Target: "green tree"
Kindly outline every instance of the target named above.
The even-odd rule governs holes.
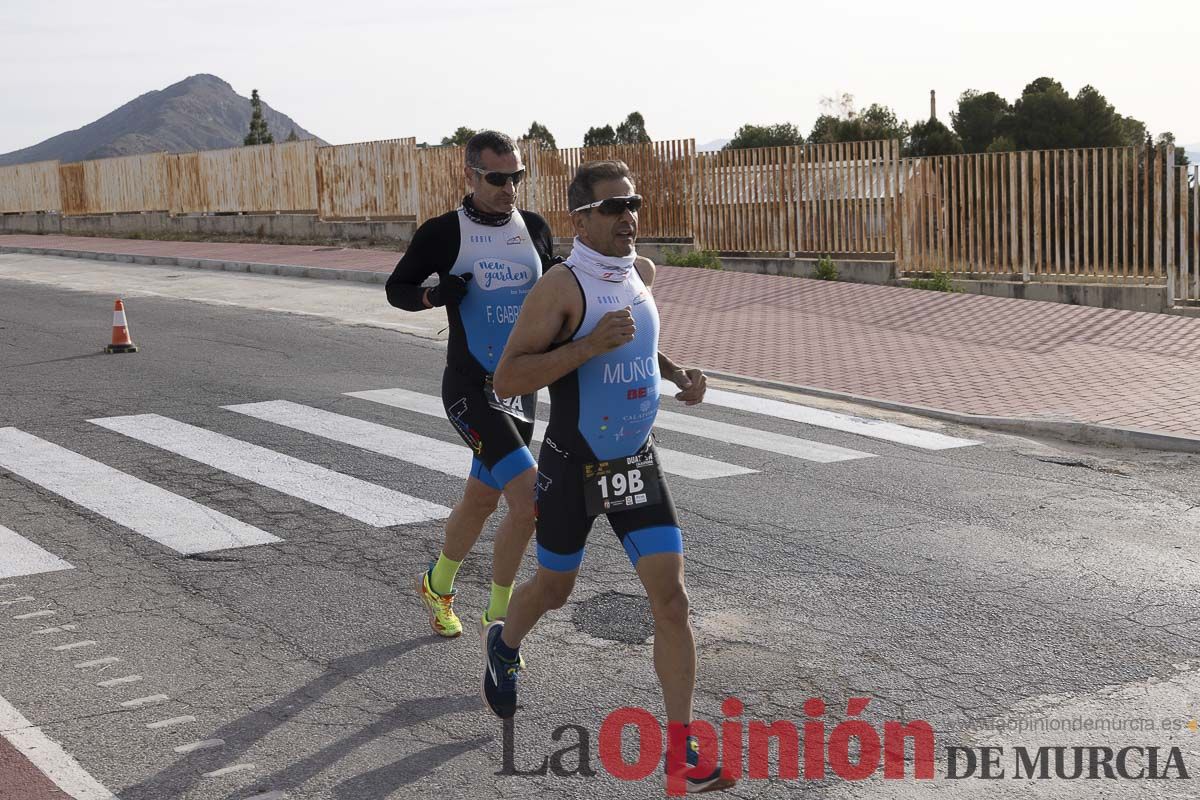
[[[1012,137],[1002,135],[995,138],[986,148],[986,152],[991,153],[1013,152],[1017,150],[1016,144]]]
[[[890,140],[895,139],[903,140],[908,137],[910,132],[908,124],[899,121],[893,109],[879,104],[873,104],[856,116],[855,122],[859,123],[856,133],[856,138],[841,140],[848,141],[877,140],[882,139]]]
[[[822,104],[825,111],[816,121],[808,139],[809,143],[829,143],[862,141],[882,139],[891,140],[895,139],[904,140],[909,136],[909,126],[898,119],[892,108],[876,103],[861,111],[855,110],[852,95],[845,94],[837,101],[838,111],[832,114],[834,101],[826,97]]]
[[[1184,148],[1176,146],[1176,138],[1174,134],[1168,131],[1160,134],[1157,138],[1156,143],[1157,147],[1175,146],[1175,166],[1189,166],[1190,160]]]
[[[557,149],[556,142],[554,137],[547,127],[535,121],[533,121],[528,132],[525,135],[524,139],[537,141],[541,147],[548,149]]]
[[[463,146],[476,134],[475,130],[465,126],[460,126],[449,136],[444,137],[441,141],[441,146]]]
[[[910,130],[906,150],[907,155],[916,157],[961,154],[963,150],[963,146],[957,135],[937,119],[931,119],[924,122],[915,123]]]
[[[596,127],[589,128],[584,137],[583,146],[587,147],[608,146],[617,144],[617,139],[616,134],[611,125],[607,125],[602,128]]]
[[[726,150],[797,145],[804,143],[804,138],[793,123],[778,123],[764,126],[749,124],[743,125],[736,131],[734,137],[722,148]]]
[[[1078,147],[1081,135],[1076,104],[1058,81],[1047,77],[1041,77],[1026,86],[1021,96],[1013,105],[1012,137],[1020,150],[1034,150]]]
[[[646,131],[644,119],[640,112],[634,111],[629,114],[624,121],[617,126],[615,133],[617,144],[641,144],[648,143],[652,140]]]
[[[957,110],[951,113],[952,128],[961,141],[964,151],[968,153],[984,152],[997,138],[1006,136],[1011,129],[1012,106],[1002,97],[994,92],[981,93],[975,90],[967,90],[960,95]]]
[[[250,145],[269,144],[274,142],[273,136],[270,132],[263,115],[262,104],[257,89],[253,89],[251,99],[252,113],[248,133],[244,140],[244,145]]]
[[[294,126],[290,131],[289,135],[285,139],[286,142],[295,142],[300,140],[296,132]]]
[[[1148,136],[1148,131],[1146,125],[1141,121],[1131,117],[1121,117],[1122,140],[1121,141],[1122,146],[1138,147],[1143,145]]]
[[[836,116],[829,114],[822,114],[817,119],[808,138],[808,142],[814,144],[826,144],[838,141],[837,137],[839,120]]]
[[[1123,144],[1125,134],[1123,119],[1103,95],[1090,85],[1086,85],[1077,93],[1075,100],[1079,147],[1115,147]]]

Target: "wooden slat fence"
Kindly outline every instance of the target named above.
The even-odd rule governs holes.
[[[169,157],[165,152],[94,160],[59,166],[61,201],[61,212],[71,215],[122,213],[146,211],[168,211],[170,207],[170,184],[168,166]]]
[[[579,166],[590,161],[617,159],[623,161],[630,167],[637,191],[645,197],[645,204],[639,216],[639,236],[658,238],[690,238],[693,230],[693,173],[696,156],[694,140],[670,140],[643,144],[545,150],[539,153],[537,178],[540,196],[540,212],[559,236],[568,236],[572,230],[567,201],[567,189]]]
[[[170,156],[177,161],[172,170],[172,186],[174,193],[170,210],[177,214],[202,213],[270,213],[275,212],[316,213],[318,206],[316,180],[316,145],[313,140],[205,151]]]
[[[1186,168],[1175,167],[1172,149],[1127,147],[994,153],[907,159],[903,163],[902,234],[897,255],[899,269],[914,272],[944,271],[955,274],[1016,275],[1029,280],[1080,277],[1163,283],[1178,270],[1181,297],[1184,283],[1196,286],[1194,250],[1200,223],[1194,210],[1197,199]]]
[[[696,236],[699,247],[727,252],[762,252],[784,254],[860,254],[891,253],[894,248],[894,224],[899,175],[899,143],[887,141],[862,142],[708,152],[697,154],[696,183]]]
[[[0,213],[10,213],[52,211],[61,210],[61,192],[58,160],[0,167]]]
[[[319,215],[323,219],[381,219],[414,218],[419,214],[418,181],[418,157],[415,138],[406,138],[316,148],[316,179]]]

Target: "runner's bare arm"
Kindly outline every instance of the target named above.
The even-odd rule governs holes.
[[[536,283],[526,298],[495,373],[493,387],[498,396],[504,398],[528,394],[547,386],[574,370],[591,358],[620,346],[633,339],[635,328],[629,308],[605,314],[591,334],[578,340],[568,342],[551,350],[552,345],[571,332],[564,330],[579,292],[575,280],[565,268],[554,267]]]
[[[677,365],[664,353],[660,350],[657,355],[660,374],[682,390],[674,397],[688,405],[696,405],[703,401],[707,386],[707,378],[699,368],[686,369]],[[656,273],[656,266],[650,259],[639,256],[635,263],[638,273],[648,288],[652,286]]]

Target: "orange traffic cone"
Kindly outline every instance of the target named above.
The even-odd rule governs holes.
[[[112,343],[105,348],[106,353],[128,353],[137,352],[138,348],[133,343],[129,333],[123,301],[117,298],[114,307],[113,329],[112,336]]]

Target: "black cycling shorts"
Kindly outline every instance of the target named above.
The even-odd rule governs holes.
[[[442,388],[442,399],[447,416],[455,429],[473,452],[471,475],[493,489],[501,490],[515,477],[536,464],[529,447],[535,426],[492,407],[485,393],[483,377],[475,377],[448,365],[443,375]],[[536,394],[522,398],[526,409],[536,409]]]
[[[560,450],[548,437],[543,443],[539,456],[536,495],[537,522],[536,533],[538,559],[541,566],[557,572],[571,572],[578,569],[583,558],[586,541],[595,519],[585,511],[583,465]],[[667,485],[660,472],[659,477],[660,502],[650,507],[608,513],[608,519],[633,564],[642,556],[665,552],[683,552],[681,532],[676,511]],[[654,449],[649,442],[645,448]]]

